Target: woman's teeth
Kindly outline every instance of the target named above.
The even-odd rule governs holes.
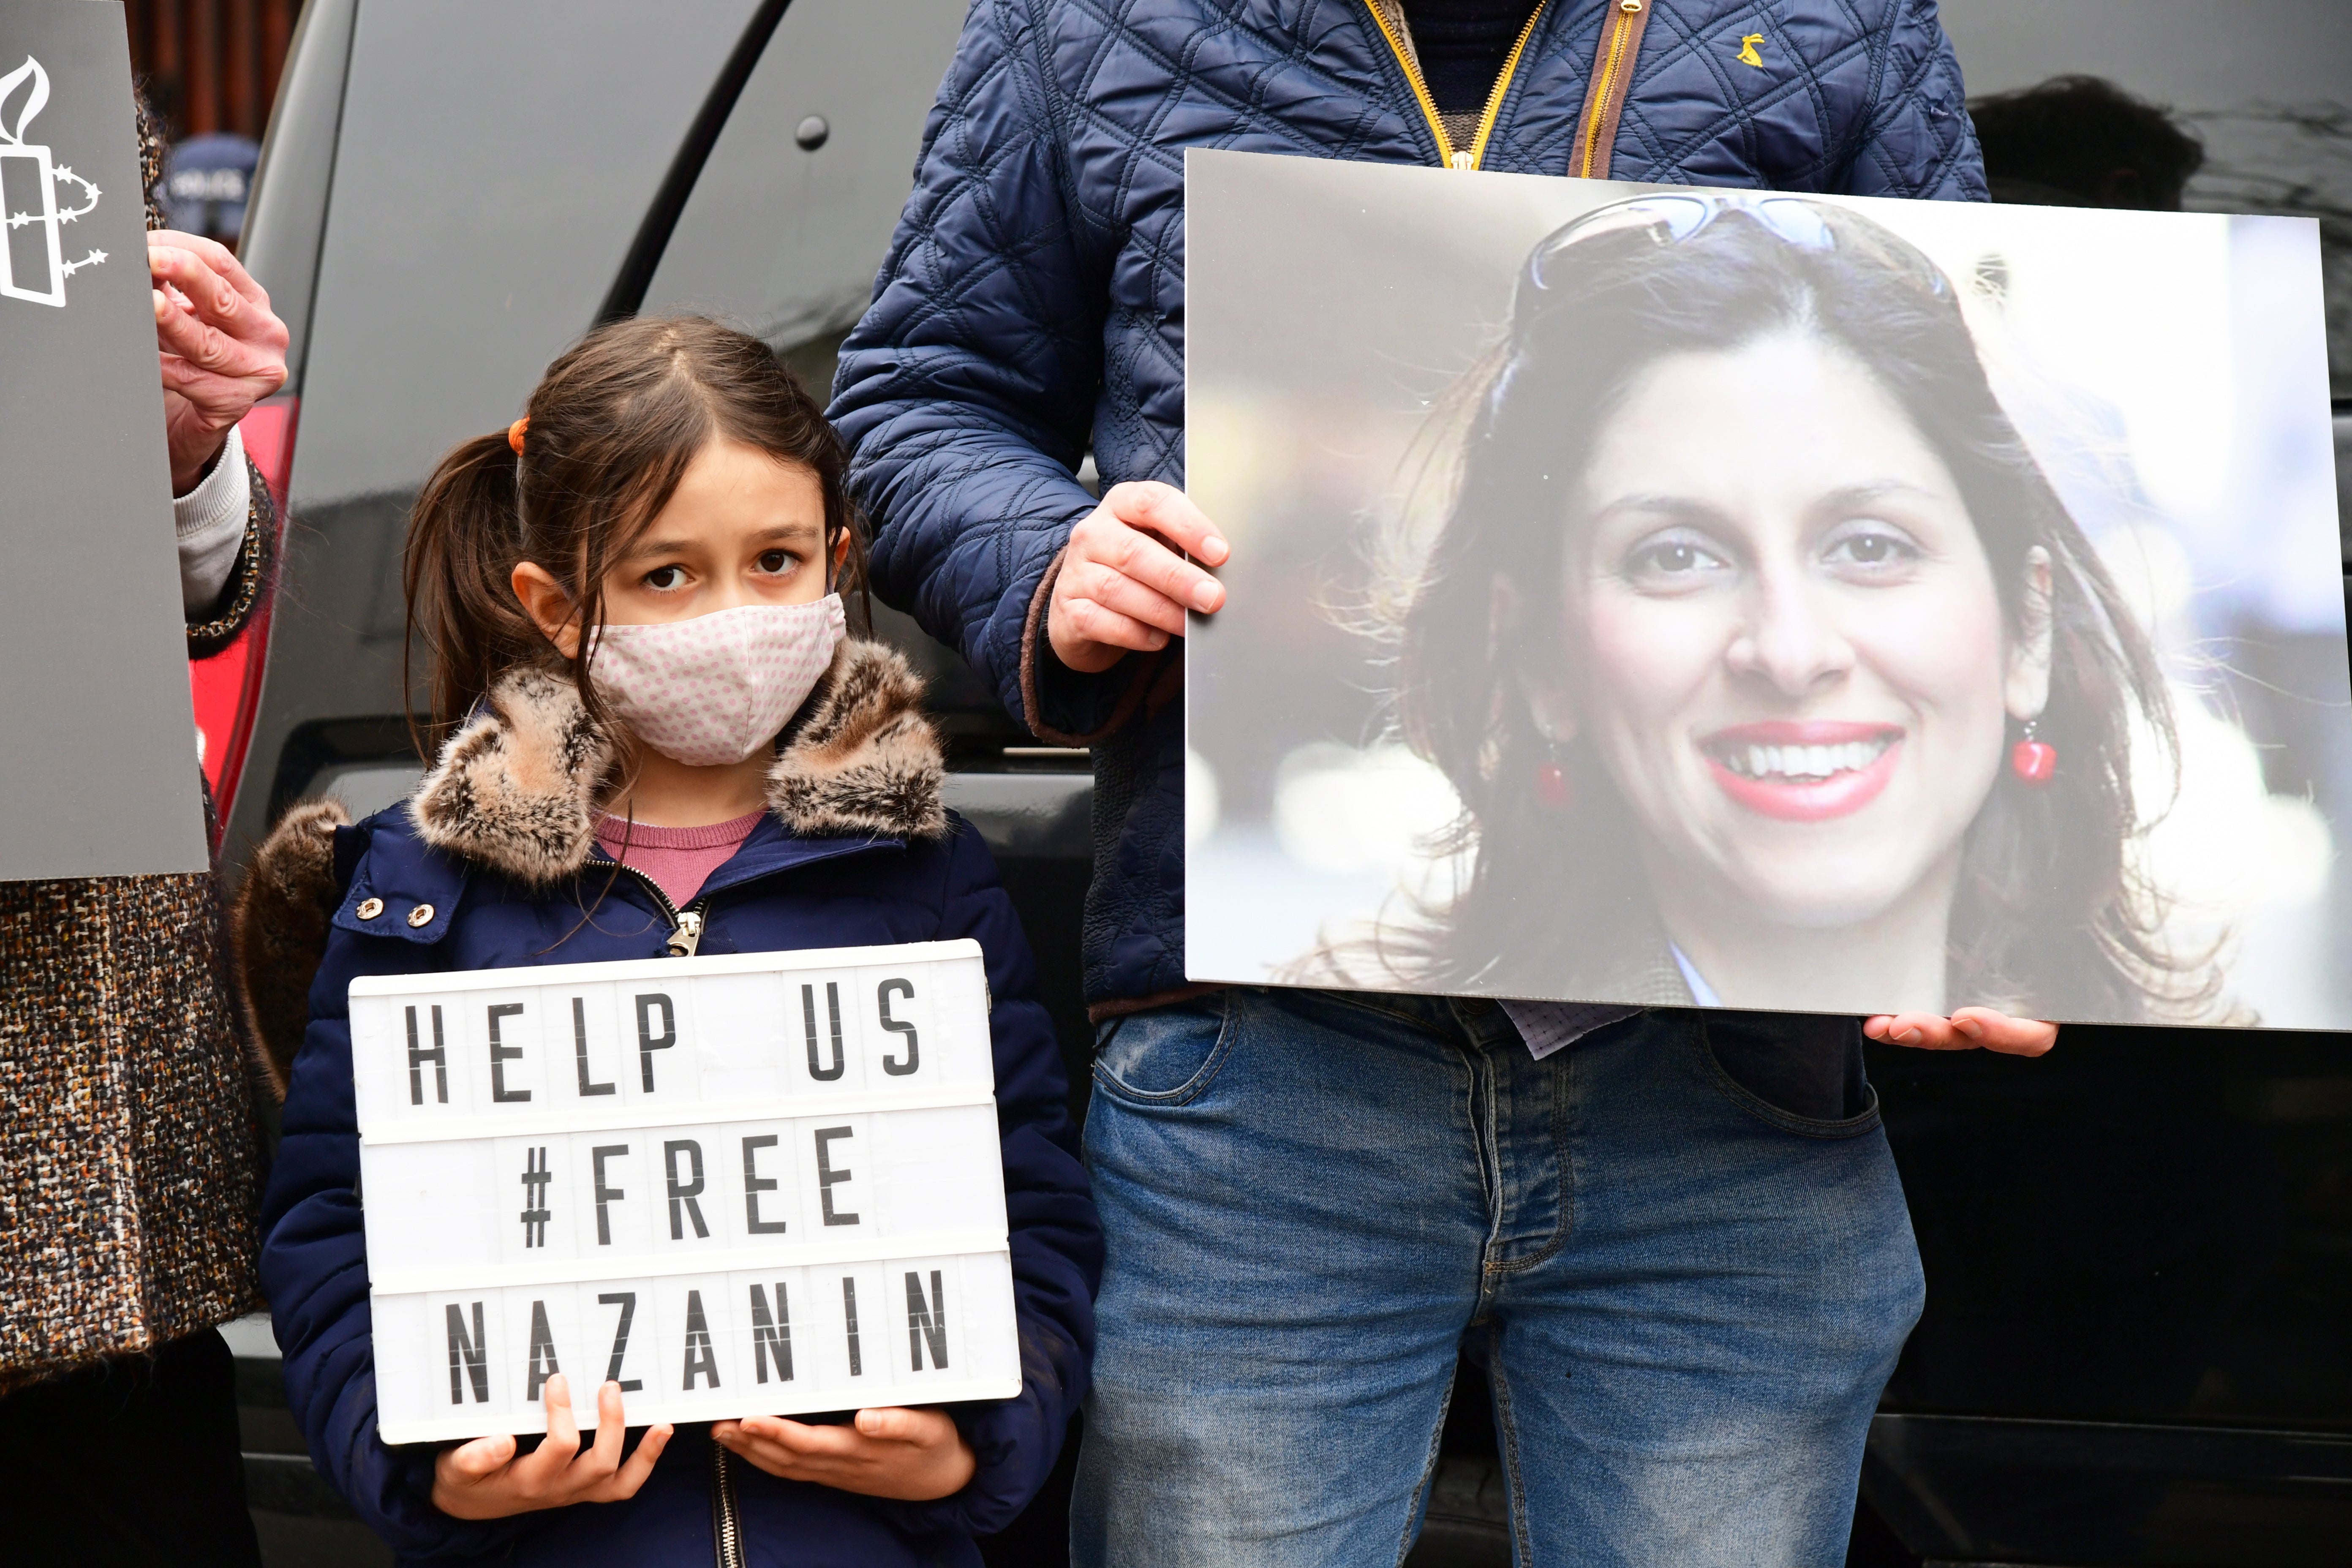
[[[1752,779],[1774,778],[1816,780],[1866,768],[1882,755],[1893,742],[1892,735],[1836,745],[1755,745],[1722,747],[1716,753],[1733,773]]]

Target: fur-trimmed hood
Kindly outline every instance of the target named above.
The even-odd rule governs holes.
[[[478,712],[451,737],[407,806],[422,839],[434,847],[536,886],[563,880],[586,865],[593,847],[598,799],[616,763],[616,748],[590,718],[572,682],[562,675],[526,668],[501,678]],[[877,642],[846,639],[797,717],[769,772],[765,793],[770,811],[787,827],[803,837],[858,835],[938,838],[948,830],[942,798],[943,759],[935,731],[919,709],[922,684],[900,654]]]
[[[527,668],[502,677],[476,713],[451,738],[405,807],[419,838],[431,847],[537,887],[562,881],[579,871],[593,855],[598,801],[616,761],[616,748],[591,720],[572,680],[561,675]],[[844,640],[821,681],[786,731],[765,784],[769,809],[792,833],[803,837],[872,837],[937,840],[948,835],[942,751],[934,728],[919,710],[922,684],[902,655],[875,641]],[[340,802],[320,798],[291,806],[251,860],[236,900],[234,919],[241,996],[281,1091],[308,1016],[308,994],[349,868],[337,871],[336,830],[351,821]]]

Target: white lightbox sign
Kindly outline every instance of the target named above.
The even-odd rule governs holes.
[[[351,1026],[381,1437],[401,1444],[543,1429],[544,1379],[565,1373],[581,1426],[593,1426],[600,1384],[620,1381],[630,1426],[1014,1396],[1021,1389],[984,971],[978,943],[971,941],[366,978],[350,985]]]

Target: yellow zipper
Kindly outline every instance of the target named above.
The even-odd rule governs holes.
[[[1523,52],[1544,12],[1548,0],[1542,0],[1531,14],[1508,55],[1489,98],[1470,152],[1468,168],[1476,169],[1482,163],[1484,153],[1499,117],[1508,86],[1514,76]]]
[[[1517,37],[1491,91],[1471,149],[1455,151],[1414,58],[1391,27],[1380,5],[1373,0],[1363,0],[1380,33],[1407,77],[1420,108],[1439,148],[1441,164],[1462,172],[1477,170],[1522,54],[1549,1],[1538,4]]]
[[[1620,0],[1612,26],[1606,62],[1597,80],[1591,84],[1591,100],[1577,174],[1580,177],[1591,177],[1597,160],[1599,139],[1612,93],[1621,86],[1621,70],[1630,65],[1625,46],[1633,28],[1634,19],[1643,11],[1644,0]]]

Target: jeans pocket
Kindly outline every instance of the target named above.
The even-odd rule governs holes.
[[[1105,1022],[1097,1030],[1093,1075],[1097,1088],[1119,1099],[1140,1105],[1168,1106],[1187,1104],[1207,1089],[1232,1050],[1231,991],[1134,1014]]]
[[[1869,1132],[1881,1124],[1880,1101],[1874,1087],[1861,1081],[1861,1108],[1853,1115],[1826,1117],[1781,1103],[1772,1097],[1772,1090],[1819,1101],[1838,1091],[1844,1058],[1832,1027],[1817,1039],[1790,1038],[1784,1047],[1791,1051],[1835,1051],[1839,1061],[1812,1063],[1813,1073],[1763,1074],[1757,1048],[1761,1038],[1774,1033],[1776,1020],[1759,1015],[1738,1016],[1737,1023],[1717,1025],[1729,1030],[1740,1047],[1737,1057],[1745,1071],[1736,1072],[1727,1067],[1705,1013],[1697,1016],[1697,1042],[1706,1070],[1720,1093],[1745,1112],[1780,1131],[1818,1140],[1847,1139]],[[1832,1020],[1803,1018],[1802,1025],[1830,1025]],[[1822,1079],[1826,1068],[1827,1081],[1807,1082]]]

